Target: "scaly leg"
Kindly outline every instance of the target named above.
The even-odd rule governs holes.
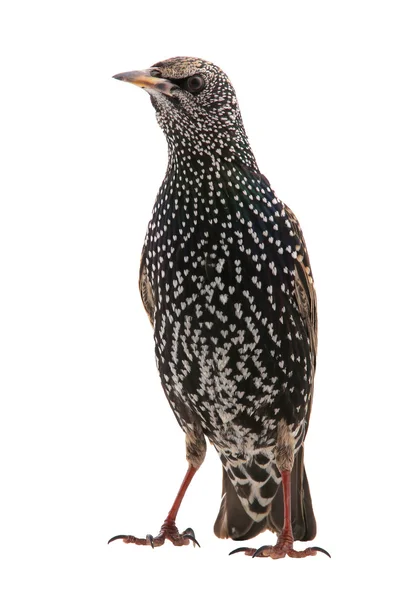
[[[302,558],[308,556],[315,556],[319,551],[330,557],[330,554],[325,550],[319,547],[310,547],[304,550],[299,551],[293,550],[293,544],[294,540],[291,522],[291,471],[287,470],[281,472],[282,480],[284,503],[284,522],[282,530],[278,537],[277,542],[274,546],[268,545],[262,546],[257,549],[245,547],[237,548],[229,554],[234,554],[239,552],[243,552],[247,555],[254,557],[269,557],[276,559],[285,557],[286,555],[295,558]]]
[[[187,545],[192,541],[194,545],[200,546],[195,537],[194,531],[190,528],[186,529],[181,535],[178,530],[175,523],[177,514],[186,491],[193,477],[197,470],[194,466],[190,465],[185,476],[174,502],[157,536],[147,535],[146,538],[140,538],[130,535],[118,535],[111,538],[108,543],[121,539],[126,543],[132,543],[138,545],[149,545],[154,548],[163,545],[166,539],[170,540],[175,546]]]

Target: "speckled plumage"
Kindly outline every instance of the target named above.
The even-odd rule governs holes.
[[[213,64],[199,59],[175,58],[155,64],[150,71],[152,76],[169,82],[168,94],[154,88],[149,90],[158,121],[168,140],[169,157],[167,171],[156,200],[144,243],[140,273],[140,290],[144,305],[153,325],[156,358],[163,388],[180,426],[187,435],[188,458],[197,468],[205,456],[205,435],[217,450],[224,468],[224,496],[215,529],[218,536],[245,540],[267,527],[279,532],[283,521],[282,510],[278,504],[282,468],[292,470],[297,490],[291,502],[299,507],[293,519],[296,539],[311,539],[315,534],[315,523],[303,462],[303,444],[308,425],[312,399],[317,339],[316,300],[308,255],[299,223],[290,209],[276,196],[269,183],[259,170],[244,129],[234,89],[226,75]],[[196,93],[188,92],[188,77],[203,77],[204,89]]]

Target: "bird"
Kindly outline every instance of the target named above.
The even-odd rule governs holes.
[[[147,91],[168,144],[168,167],[154,204],[142,250],[139,273],[139,288],[143,305],[153,328],[156,361],[163,391],[185,436],[188,469],[174,502],[158,534],[139,538],[133,535],[117,535],[108,540],[157,547],[168,540],[177,546],[199,545],[192,527],[180,532],[176,524],[178,511],[188,486],[204,460],[208,440],[218,454],[222,464],[222,498],[214,529],[215,536],[239,541],[251,539],[267,529],[277,534],[276,544],[253,548],[245,546],[233,550],[252,557],[299,558],[329,552],[317,546],[295,551],[294,541],[310,541],[316,536],[316,523],[304,461],[304,444],[311,413],[317,349],[317,303],[313,277],[302,229],[292,210],[279,199],[258,166],[245,131],[236,94],[230,79],[218,66],[204,59],[179,56],[158,62],[146,70],[121,73],[113,76]]]

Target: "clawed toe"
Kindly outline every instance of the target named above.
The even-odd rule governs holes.
[[[144,539],[142,538],[138,538],[132,535],[119,535],[112,537],[108,542],[109,545],[112,541],[121,540],[126,544],[147,545],[151,545],[154,549],[154,539],[153,537],[149,535]]]
[[[116,540],[121,540],[125,543],[130,543],[138,545],[144,545],[151,546],[153,549],[162,545],[163,545],[166,539],[170,541],[176,546],[188,545],[190,541],[193,542],[193,546],[201,547],[196,538],[192,528],[186,528],[182,534],[180,534],[174,523],[169,522],[165,522],[161,528],[160,533],[154,537],[150,534],[146,535],[146,538],[140,538],[130,535],[118,535],[111,538],[107,543],[110,543]]]
[[[247,547],[240,547],[230,552],[229,555],[232,555],[240,552],[244,552],[246,554],[244,555],[253,556],[254,551],[255,553],[256,551],[256,549]]]
[[[271,555],[270,553],[273,548],[272,546],[271,546],[266,545],[262,546],[253,552],[255,553],[252,554],[252,558],[259,557],[269,556]]]
[[[246,547],[241,547],[234,550],[228,554],[231,555],[241,552],[253,558],[260,557],[269,557],[273,559],[278,559],[287,556],[294,558],[303,558],[309,556],[315,556],[319,552],[323,553],[331,559],[331,555],[325,550],[319,547],[311,547],[304,550],[295,550],[291,547],[264,545],[257,549]]]
[[[126,543],[135,543],[134,540],[137,539],[133,537],[135,536],[120,534],[122,535],[117,535],[113,537],[108,540],[108,544],[109,544],[114,541],[121,539],[122,540]]]
[[[320,547],[312,547],[309,549],[318,552],[324,553],[326,555],[330,558],[331,558],[331,556],[329,552],[324,549]]]

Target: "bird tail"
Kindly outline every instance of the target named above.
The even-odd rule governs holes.
[[[220,538],[231,538],[238,541],[252,538],[267,529],[279,534],[283,526],[283,496],[282,485],[280,484],[272,501],[265,509],[266,514],[263,519],[255,521],[248,515],[241,502],[235,489],[223,467],[223,477],[221,506],[214,527],[214,534]],[[316,523],[313,510],[309,486],[304,465],[304,450],[302,446],[296,454],[291,476],[291,485],[292,523],[294,539],[304,541],[313,539],[316,534]]]
[[[214,532],[216,536],[223,539],[228,538],[236,540],[244,540],[254,537],[266,529],[267,525],[265,518],[260,521],[256,522],[247,514],[227,473],[223,467],[222,496],[220,509],[214,525]]]

